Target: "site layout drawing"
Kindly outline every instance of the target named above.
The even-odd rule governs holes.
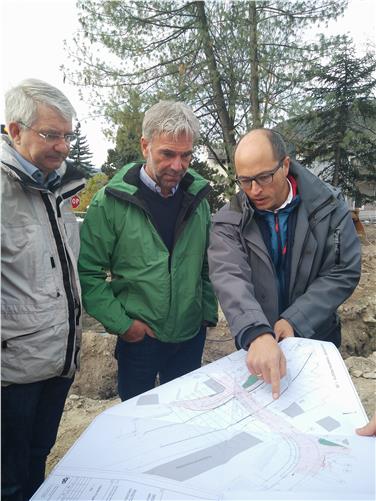
[[[333,344],[289,337],[280,343],[287,360],[288,373],[281,383],[281,397],[273,401],[270,386],[249,373],[245,364],[246,352],[238,351],[176,380],[113,407],[98,416],[56,467],[32,499],[37,500],[126,500],[131,501],[218,500],[375,500],[375,438],[355,436],[354,428],[366,424],[367,418],[342,358]]]

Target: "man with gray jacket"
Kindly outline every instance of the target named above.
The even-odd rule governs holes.
[[[84,187],[82,173],[64,162],[73,139],[72,122],[75,112],[70,102],[61,91],[42,81],[31,79],[22,82],[7,92],[5,99],[6,124],[9,136],[3,135],[1,142],[1,269],[2,387],[1,400],[2,414],[1,433],[2,499],[22,501],[30,498],[44,479],[46,459],[55,440],[66,397],[73,380],[78,358],[81,308],[79,283],[76,265],[79,249],[78,227],[70,206],[71,197]]]
[[[273,398],[279,398],[280,380],[286,373],[286,361],[277,341],[293,336],[332,341],[339,347],[341,338],[339,320],[336,310],[353,292],[360,278],[360,244],[348,210],[338,190],[321,181],[306,169],[288,157],[283,139],[274,130],[256,129],[244,136],[239,143],[235,153],[236,181],[241,190],[213,217],[209,255],[209,269],[210,277],[238,347],[248,350],[247,363],[250,372],[272,385]]]

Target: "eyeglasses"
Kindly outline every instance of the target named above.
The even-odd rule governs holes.
[[[257,175],[252,177],[242,176],[236,176],[235,181],[241,189],[251,189],[254,180],[259,186],[264,186],[272,183],[274,174],[278,171],[278,169],[282,167],[285,157],[281,159],[276,167],[270,171],[261,173]]]
[[[45,142],[49,144],[53,144],[61,141],[62,139],[67,144],[69,144],[75,140],[77,139],[77,137],[75,133],[68,133],[63,135],[59,134],[51,133],[46,133],[40,132],[29,126],[28,126],[22,122],[19,122],[22,126],[33,131],[46,141]]]

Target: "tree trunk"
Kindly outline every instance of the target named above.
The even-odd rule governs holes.
[[[331,183],[334,187],[339,185],[339,170],[341,161],[340,148],[339,144],[337,144],[335,150],[335,158],[333,174],[332,178]]]
[[[253,127],[258,128],[262,126],[260,114],[259,93],[259,70],[258,65],[257,42],[257,16],[256,1],[250,1],[249,4],[250,45],[250,52],[251,86],[250,91],[251,111]]]
[[[209,71],[211,88],[212,88],[214,105],[217,112],[222,131],[226,152],[229,164],[232,168],[233,162],[233,156],[236,143],[234,131],[234,124],[230,117],[228,109],[225,100],[223,90],[221,84],[221,80],[216,61],[213,49],[213,44],[209,32],[208,22],[205,10],[205,5],[204,1],[195,2],[195,4],[197,11],[198,22],[204,50]]]

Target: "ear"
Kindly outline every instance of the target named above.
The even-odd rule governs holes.
[[[283,163],[283,170],[285,177],[287,177],[289,172],[290,162],[290,157],[288,156],[286,156]]]
[[[150,143],[147,139],[142,136],[140,141],[141,149],[142,154],[145,159],[147,159],[149,151],[149,147]]]
[[[20,139],[21,126],[16,122],[10,122],[7,128],[9,135],[13,142],[17,144],[19,143]]]

